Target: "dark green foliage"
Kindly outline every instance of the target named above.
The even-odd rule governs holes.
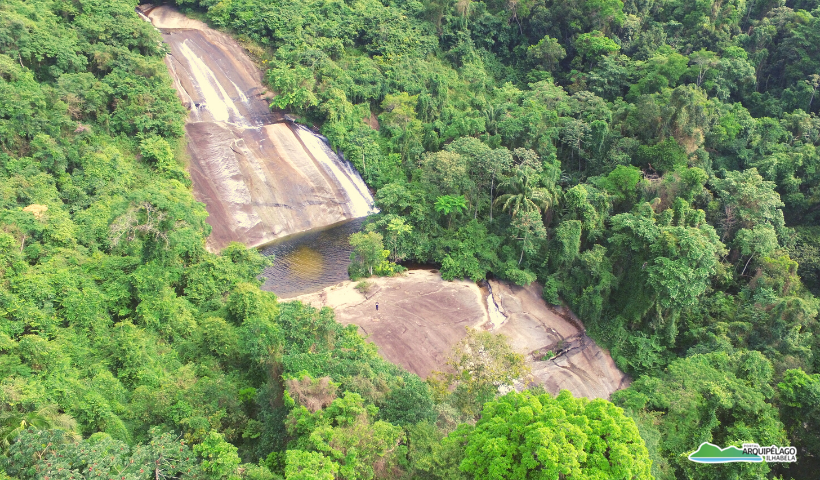
[[[770,385],[773,371],[770,363],[759,352],[738,352],[730,354],[721,352],[695,355],[672,362],[660,376],[644,376],[627,390],[615,393],[612,400],[625,409],[641,423],[652,425],[649,429],[660,432],[659,452],[665,460],[654,472],[658,478],[753,478],[764,474],[770,469],[767,464],[740,463],[723,465],[719,469],[691,462],[685,457],[705,441],[724,446],[732,445],[741,446],[749,437],[762,444],[780,444],[786,441],[783,425],[778,418],[777,409],[771,404],[774,392]],[[668,461],[670,471],[664,472]]]
[[[783,411],[783,420],[789,433],[805,450],[809,455],[816,456],[820,446],[817,436],[812,433],[820,427],[820,375],[807,375],[804,371],[796,369],[786,371],[782,382],[777,385],[780,396],[784,406]]]

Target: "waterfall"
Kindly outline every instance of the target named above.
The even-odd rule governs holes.
[[[190,67],[189,71],[195,81],[196,87],[205,100],[197,109],[201,110],[205,107],[217,122],[230,122],[242,125],[249,125],[237,108],[231,97],[216,77],[214,73],[190,47],[187,39],[179,45],[179,50],[188,62]],[[235,83],[229,82],[238,90]]]
[[[356,218],[366,216],[371,213],[375,213],[372,197],[359,173],[348,161],[343,159],[333,151],[327,143],[327,139],[314,133],[304,125],[299,125],[297,133],[302,140],[327,172],[339,181],[350,200],[352,213]]]
[[[493,330],[497,330],[507,320],[507,316],[504,312],[503,307],[497,304],[494,297],[491,284],[489,280],[484,281],[486,285],[489,293],[486,300],[489,318]]]
[[[140,11],[161,31],[170,51],[166,63],[180,97],[190,108],[186,129],[190,159],[189,169],[195,197],[206,205],[212,232],[208,239],[208,248],[219,250],[232,241],[242,242],[249,246],[258,246],[282,237],[366,216],[375,211],[373,199],[362,178],[353,166],[330,148],[325,138],[302,126],[286,121],[283,114],[271,112],[267,102],[268,94],[262,83],[262,75],[239,44],[229,37],[181,14],[168,5]]]

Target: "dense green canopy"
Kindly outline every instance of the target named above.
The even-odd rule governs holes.
[[[638,480],[651,478],[648,453],[633,421],[624,415],[621,409],[606,401],[598,399],[591,402],[586,399],[573,398],[568,391],[564,390],[557,396],[510,393],[485,405],[481,418],[468,437],[461,468],[477,478],[496,479],[545,479],[573,478]]]
[[[454,368],[428,383],[386,362],[352,329],[337,324],[330,309],[318,310],[260,291],[257,276],[268,260],[238,244],[213,254],[203,247],[209,230],[203,205],[194,201],[185,167],[184,111],[167,76],[160,34],[135,14],[136,0],[6,0],[0,3],[0,453],[0,474],[21,479],[60,475],[66,478],[154,478],[159,475],[199,478],[542,478],[631,477],[682,478],[801,478],[816,473],[818,412],[820,253],[820,3],[816,0],[773,2],[733,0],[383,0],[176,0],[180,9],[238,37],[260,63],[278,106],[316,125],[354,163],[374,192],[379,212],[355,239],[352,276],[394,273],[398,261],[435,262],[444,278],[499,278],[520,284],[540,281],[548,302],[567,302],[635,384],[612,398],[630,418],[611,403],[527,393],[494,397],[527,369],[502,343],[471,336],[499,356],[480,361],[503,368],[509,375],[474,376],[473,344],[456,353]],[[696,465],[685,459],[703,441],[737,446],[747,441],[798,446],[798,466],[771,464]]]

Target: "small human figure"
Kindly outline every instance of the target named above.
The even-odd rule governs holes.
[[[377,312],[379,310],[379,306],[378,302],[375,302],[375,307]]]

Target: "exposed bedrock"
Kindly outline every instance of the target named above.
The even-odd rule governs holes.
[[[405,275],[396,277],[368,279],[373,285],[365,296],[356,290],[354,282],[344,282],[317,293],[300,296],[295,298],[318,307],[329,306],[335,310],[337,320],[344,324],[354,324],[375,343],[384,358],[424,378],[434,371],[446,368],[446,360],[452,349],[466,334],[466,327],[479,328],[506,335],[515,351],[524,354],[533,374],[532,382],[543,385],[551,394],[565,388],[578,397],[609,398],[612,392],[628,386],[629,378],[617,368],[610,355],[584,333],[583,325],[568,311],[548,306],[541,297],[539,284],[521,287],[491,280],[492,294],[488,297],[475,283],[467,281],[444,281],[436,271],[412,270]],[[543,360],[548,352],[552,352],[551,358]]]
[[[568,389],[576,396],[592,398],[609,398],[610,394],[629,385],[629,378],[618,369],[608,352],[600,348],[586,333],[581,321],[570,311],[564,308],[548,306],[541,297],[541,286],[536,283],[523,287],[503,282],[491,281],[492,296],[502,313],[506,318],[500,326],[492,328],[493,331],[507,336],[513,349],[526,355],[537,383],[543,385],[548,392],[556,393],[561,389]]]
[[[152,7],[144,4],[140,10],[161,32],[170,49],[166,62],[181,100],[190,112],[186,126],[191,175],[195,197],[206,205],[212,232],[207,242],[210,249],[219,250],[232,241],[240,241],[252,247],[292,234],[368,215],[372,208],[373,200],[357,171],[333,152],[321,137],[304,127],[285,120],[284,115],[270,112],[267,99],[271,94],[262,86],[262,75],[239,44],[228,36],[207,27],[204,23],[190,19],[168,6]]]

